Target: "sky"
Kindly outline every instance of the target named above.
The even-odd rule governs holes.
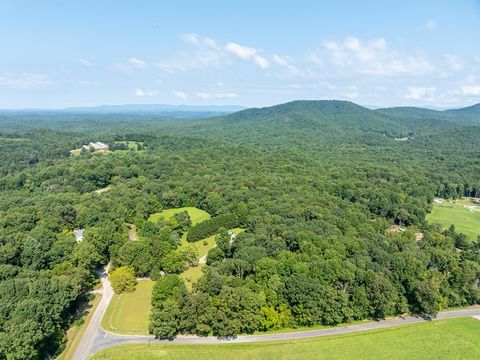
[[[332,99],[349,100],[366,106],[420,106],[444,108],[462,107],[480,102],[480,0],[369,1],[247,0],[148,1],[144,0],[71,0],[67,1],[39,0],[0,0],[0,108],[55,108],[109,104],[170,104],[267,106],[299,99]]]

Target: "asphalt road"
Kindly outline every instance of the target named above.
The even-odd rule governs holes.
[[[100,322],[112,298],[114,293],[108,278],[108,269],[111,267],[109,263],[103,270],[100,275],[102,285],[102,289],[101,291],[102,297],[96,309],[89,322],[80,342],[77,347],[71,360],[86,360],[91,354],[91,350],[98,337],[98,331],[101,329]]]
[[[416,317],[408,317],[404,319],[397,318],[388,320],[374,321],[366,323],[322,329],[282,333],[255,335],[242,335],[232,339],[221,339],[214,337],[180,336],[171,341],[165,340],[158,340],[151,336],[120,335],[104,331],[100,326],[101,320],[113,296],[113,290],[107,276],[109,264],[101,274],[101,280],[103,288],[102,293],[102,298],[94,313],[78,346],[72,359],[75,360],[85,360],[97,352],[110,347],[120,345],[162,342],[167,343],[206,344],[258,342],[284,340],[300,339],[332,335],[346,334],[351,333],[385,328],[417,323],[427,321],[422,318]],[[478,317],[480,320],[480,308],[471,308],[441,312],[437,315],[436,320],[464,317]]]

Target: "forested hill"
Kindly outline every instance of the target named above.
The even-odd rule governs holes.
[[[387,116],[403,119],[412,119],[425,121],[431,119],[445,121],[449,121],[455,123],[476,124],[480,124],[480,104],[476,104],[471,106],[462,108],[445,110],[441,111],[423,108],[411,107],[403,107],[385,108],[374,110],[378,113]]]
[[[234,113],[226,117],[227,121],[250,123],[274,123],[285,128],[300,128],[312,130],[320,130],[324,132],[335,132],[352,133],[360,131],[363,132],[372,132],[380,134],[386,134],[393,137],[400,136],[412,131],[412,129],[382,114],[348,101],[328,100],[320,100],[316,101],[295,101],[270,107],[249,109]]]

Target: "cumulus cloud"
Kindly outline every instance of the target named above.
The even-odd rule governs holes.
[[[240,45],[236,43],[230,42],[226,44],[225,49],[228,53],[232,54],[243,60],[255,62],[260,68],[265,69],[269,68],[269,63],[264,57],[260,56],[255,48]]]
[[[81,64],[86,67],[91,67],[92,65],[93,64],[89,61],[85,59],[81,58],[80,59],[79,57],[78,62]]]
[[[417,86],[411,86],[407,88],[407,94],[405,94],[405,98],[414,100],[418,100],[423,98],[428,95],[430,95],[436,91],[436,87],[432,86],[431,87]]]
[[[49,77],[48,75],[41,73],[23,73],[16,75],[0,75],[0,86],[6,86],[11,88],[22,89],[38,88],[50,86],[55,84]]]
[[[424,74],[433,70],[434,68],[427,59],[419,55],[409,55],[403,54],[388,47],[386,40],[382,38],[374,39],[364,42],[355,37],[348,37],[342,42],[337,42],[328,40],[323,43],[334,65],[345,68],[350,68],[355,72],[363,74],[386,76],[415,76]]]
[[[177,97],[183,100],[187,99],[188,97],[188,96],[185,92],[177,90],[172,91],[172,93]]]

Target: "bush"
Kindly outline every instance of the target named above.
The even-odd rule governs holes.
[[[238,224],[238,220],[235,214],[224,214],[204,221],[191,227],[188,232],[187,239],[188,242],[194,242],[205,238],[215,234],[222,227],[227,229],[236,227]]]

